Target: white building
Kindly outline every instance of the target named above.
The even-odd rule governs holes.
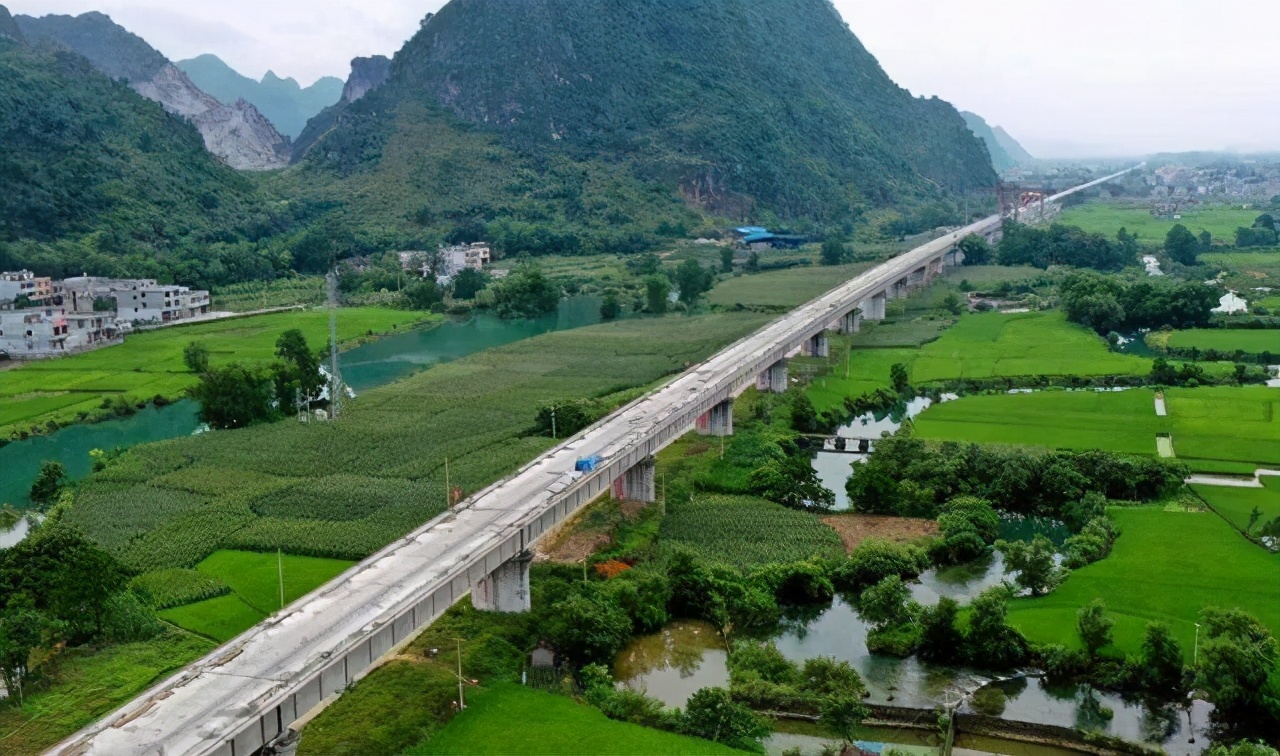
[[[83,276],[65,279],[62,283],[64,303],[70,297],[75,310],[84,310],[83,301],[107,298],[115,300],[116,316],[117,320],[139,323],[174,321],[209,312],[211,302],[209,292],[176,285],[160,285],[153,279],[113,279]]]
[[[42,307],[0,311],[0,351],[15,359],[51,357],[101,346],[117,338],[118,332],[114,322],[114,313],[70,313],[63,307]]]
[[[10,307],[18,296],[26,296],[32,304],[38,306],[47,304],[53,298],[53,288],[51,279],[47,277],[37,277],[31,271],[24,270],[15,272],[0,272],[0,307]]]

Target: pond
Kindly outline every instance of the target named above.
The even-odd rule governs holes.
[[[380,386],[438,364],[545,333],[600,323],[599,309],[602,299],[595,296],[577,296],[563,299],[556,313],[535,319],[504,320],[486,312],[452,320],[431,328],[410,330],[355,347],[341,354],[341,368],[344,380],[357,392]],[[72,478],[82,477],[90,471],[90,450],[132,446],[191,434],[198,426],[196,403],[186,400],[161,408],[150,406],[129,417],[100,423],[70,425],[46,436],[38,436],[0,446],[0,502],[20,507],[29,506],[29,490],[43,460],[62,461]]]
[[[934,403],[929,397],[916,397],[887,411],[865,413],[839,427],[835,433],[836,437],[856,440],[845,444],[848,449],[858,449],[856,439],[871,439],[870,448],[874,449],[874,439],[880,439],[884,433],[892,434],[899,428],[905,419],[914,418]],[[846,451],[834,451],[833,442],[828,441],[822,450],[814,454],[812,465],[821,483],[835,494],[835,511],[847,510],[849,506],[844,484],[852,472],[852,465],[865,460],[867,455]],[[958,398],[956,394],[946,393],[939,398],[943,402]]]

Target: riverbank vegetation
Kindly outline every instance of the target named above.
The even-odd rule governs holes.
[[[197,375],[184,361],[184,350],[194,341],[205,345],[210,367],[223,367],[234,361],[250,365],[265,365],[275,359],[276,342],[283,332],[297,328],[317,349],[328,342],[328,313],[325,309],[275,313],[163,328],[129,335],[123,344],[56,359],[31,361],[6,372],[0,384],[0,437],[9,438],[49,432],[67,423],[119,417],[159,398],[161,403],[175,400],[197,382]],[[439,319],[427,314],[381,308],[343,308],[337,317],[339,344]]]

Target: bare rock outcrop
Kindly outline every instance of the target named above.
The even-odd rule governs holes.
[[[391,62],[386,56],[377,55],[375,56],[354,58],[351,62],[351,72],[345,84],[341,99],[345,103],[357,101],[370,91],[382,85],[389,78]]]
[[[138,94],[159,104],[167,111],[191,121],[199,131],[208,150],[233,168],[244,170],[269,170],[287,166],[292,151],[290,142],[252,105],[242,100],[232,104],[224,104],[195,85],[185,73],[139,37],[130,33],[102,13],[87,13],[80,16],[16,17],[17,27],[24,32],[29,40],[70,50],[88,59],[99,71],[115,79],[123,79]]]

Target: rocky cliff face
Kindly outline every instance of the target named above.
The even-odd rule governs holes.
[[[17,25],[31,42],[70,50],[86,58],[101,72],[113,78],[125,80],[135,92],[161,105],[167,111],[192,121],[199,131],[208,150],[232,167],[243,170],[268,170],[287,166],[291,152],[290,144],[253,105],[242,101],[229,105],[220,102],[197,87],[188,76],[140,38],[124,29],[99,12],[78,16],[16,17]]]
[[[390,74],[391,60],[385,56],[378,55],[369,57],[357,57],[351,61],[351,73],[343,89],[341,100],[346,103],[357,101],[370,91],[380,86],[387,81]]]
[[[8,10],[5,6],[0,5],[0,37],[7,37],[19,42],[23,42],[24,38],[19,28]]]

